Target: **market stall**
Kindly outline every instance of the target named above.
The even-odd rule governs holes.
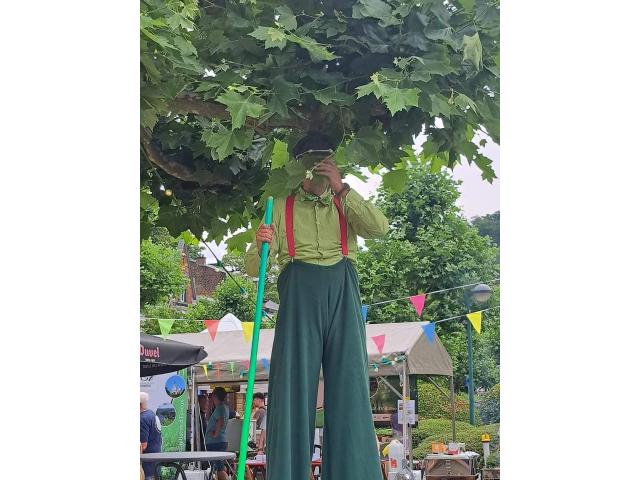
[[[385,377],[400,376],[402,392],[393,389],[399,399],[409,398],[409,376],[414,375],[439,376],[453,377],[452,360],[436,334],[432,341],[426,337],[424,327],[430,322],[406,322],[402,323],[366,324],[367,348],[370,376],[385,382]],[[206,357],[199,362],[200,368],[195,369],[196,383],[209,384],[216,383],[233,384],[246,382],[250,355],[250,331],[221,331],[212,336],[208,331],[198,333],[178,334],[167,335],[170,339],[185,343],[204,346]],[[268,381],[271,352],[275,329],[261,329],[256,366],[256,382]],[[411,428],[405,416],[403,422],[403,442],[410,462],[412,462]],[[455,440],[455,422],[452,421],[453,436]],[[452,420],[455,415],[453,400],[452,402]]]

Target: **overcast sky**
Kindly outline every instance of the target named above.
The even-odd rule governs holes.
[[[487,139],[486,147],[481,147],[480,151],[493,161],[493,167],[498,177],[490,184],[481,178],[481,170],[475,165],[470,166],[465,162],[454,169],[453,174],[454,178],[463,182],[459,187],[461,195],[457,203],[461,208],[465,216],[470,219],[476,216],[481,216],[500,210],[499,197],[500,158],[499,146],[483,135],[479,135],[474,140],[475,144],[483,138]],[[350,186],[364,197],[369,198],[374,195],[381,182],[381,176],[374,175],[365,182],[349,175],[346,179]],[[226,251],[226,243],[217,245],[213,242],[208,244],[220,259]],[[413,145],[417,149],[423,143],[426,137],[420,134]],[[209,262],[216,261],[206,248],[204,252]]]

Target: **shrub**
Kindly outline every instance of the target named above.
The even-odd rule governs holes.
[[[480,397],[479,402],[479,414],[484,424],[496,423],[500,423],[500,385],[496,384],[487,392]]]
[[[430,419],[438,418],[451,420],[451,415],[450,402],[449,398],[445,398],[439,390],[431,383],[427,380],[418,379],[418,399],[417,412],[421,419],[425,418]],[[469,406],[468,399],[466,394],[458,393],[456,396],[456,421],[469,422]],[[444,391],[448,391],[448,387],[443,387]]]
[[[450,420],[442,419],[430,419],[425,422],[424,427],[420,426],[420,432],[413,435],[414,445],[414,459],[422,459],[427,453],[431,453],[431,442],[448,442],[452,440],[452,426]],[[481,435],[486,432],[491,436],[493,449],[499,445],[499,439],[498,432],[499,424],[495,424],[479,426],[474,426],[464,422],[456,422],[456,441],[460,443],[465,443],[465,447],[467,451],[473,451],[482,455],[482,448]],[[421,438],[420,442],[416,444],[417,438]]]

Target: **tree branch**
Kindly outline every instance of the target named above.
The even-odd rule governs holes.
[[[170,109],[176,113],[181,113],[183,114],[192,113],[210,118],[217,118],[225,120],[230,118],[229,113],[224,105],[218,103],[203,101],[196,97],[187,95],[183,95],[173,100],[170,105]],[[247,117],[245,125],[256,130],[259,134],[266,134],[277,128],[291,128],[303,131],[307,131],[310,125],[308,121],[302,118],[297,118],[287,119],[280,121],[268,121],[262,124],[256,119]]]
[[[151,133],[146,129],[141,126],[140,133],[140,141],[146,155],[150,162],[168,174],[183,181],[196,183],[202,186],[231,185],[231,182],[227,179],[210,172],[204,172],[200,171],[196,172],[180,162],[176,162],[166,157],[163,153],[152,141]]]

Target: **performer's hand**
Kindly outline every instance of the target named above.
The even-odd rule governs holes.
[[[343,187],[342,176],[335,163],[331,158],[332,157],[327,157],[320,162],[315,166],[314,171],[319,174],[326,176],[329,180],[329,184],[331,189],[335,194],[342,190]]]
[[[263,242],[270,244],[272,240],[273,236],[274,229],[273,225],[268,226],[263,224],[262,223],[256,232],[256,241],[259,248]]]

